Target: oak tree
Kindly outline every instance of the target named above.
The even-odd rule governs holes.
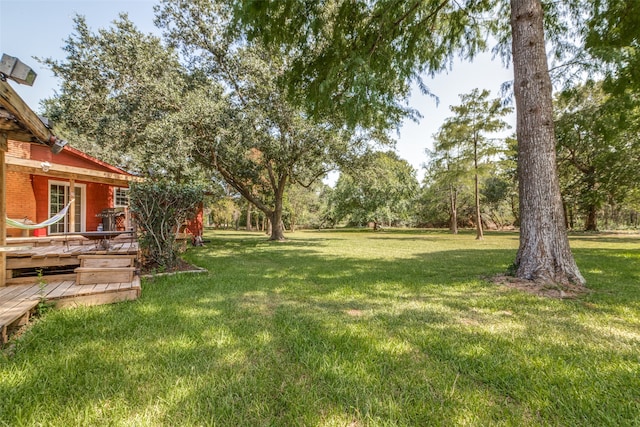
[[[67,55],[63,60],[41,59],[60,80],[59,92],[44,102],[45,113],[75,146],[97,157],[136,174],[169,177],[174,180],[190,181],[199,174],[190,161],[188,141],[176,138],[167,122],[169,116],[180,110],[182,98],[192,84],[190,77],[181,65],[176,51],[162,43],[158,36],[141,33],[125,14],[121,14],[110,26],[95,32],[88,27],[83,16],[74,17],[74,32],[67,39],[63,48]]]
[[[164,30],[166,38],[179,48],[192,71],[211,83],[209,87],[193,93],[186,100],[186,107],[176,116],[185,136],[193,138],[195,158],[202,164],[214,167],[222,177],[270,220],[272,240],[284,240],[283,217],[284,198],[289,184],[309,186],[325,175],[349,152],[366,143],[366,139],[353,136],[354,132],[335,126],[330,120],[314,120],[287,99],[285,90],[279,78],[290,66],[289,57],[282,53],[268,50],[259,42],[249,42],[234,37],[226,7],[215,3],[164,0],[155,8],[157,16],[156,23]]]

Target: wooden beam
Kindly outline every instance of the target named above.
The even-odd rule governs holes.
[[[6,176],[5,153],[7,150],[7,137],[6,133],[0,133],[0,247],[6,246]],[[6,252],[0,252],[0,287],[5,286],[6,284]]]
[[[25,159],[9,156],[6,157],[7,166],[7,170],[12,171],[44,176],[87,181],[96,182],[104,184],[124,187],[128,187],[129,183],[135,181],[142,181],[142,178],[134,176],[110,172],[100,171],[70,166],[56,164],[52,164],[47,172],[43,172],[40,161]]]
[[[24,130],[7,130],[6,132],[8,140],[18,141],[19,142],[23,142],[36,143],[39,145],[43,145],[44,144],[37,143],[36,139],[32,135],[32,134]]]
[[[12,140],[24,142],[38,143],[37,139],[19,122],[17,120],[14,116],[10,114],[0,105],[0,132],[6,132],[8,140]]]
[[[39,117],[33,112],[13,89],[7,81],[0,80],[0,104],[21,123],[25,126],[26,130],[32,133],[34,137],[43,143],[48,144],[54,136],[50,130],[45,125]]]
[[[75,232],[75,202],[70,204],[69,215],[68,227],[67,232]],[[69,179],[69,199],[75,199],[75,179]]]

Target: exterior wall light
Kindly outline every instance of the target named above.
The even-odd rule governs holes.
[[[51,152],[54,154],[59,154],[63,149],[66,144],[67,146],[67,141],[56,138],[55,137],[55,141],[52,141],[52,145],[50,147]]]
[[[21,84],[32,86],[37,76],[37,75],[30,67],[23,63],[18,58],[5,54],[3,54],[0,60],[0,73],[2,74],[3,80],[9,78]]]

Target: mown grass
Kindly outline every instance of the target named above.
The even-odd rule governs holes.
[[[640,241],[638,236],[573,236],[572,248],[593,292],[574,300],[545,299],[491,284],[483,278],[505,271],[514,258],[518,236],[510,233],[490,233],[479,243],[470,234],[452,235],[436,231],[345,231],[297,232],[285,243],[267,242],[264,236],[245,232],[208,232],[208,246],[189,250],[186,259],[207,269],[209,273],[163,277],[143,282],[143,297],[135,302],[51,312],[18,340],[15,357],[0,356],[0,425],[220,425],[227,426],[298,425],[345,426],[508,425],[607,426],[640,425]]]

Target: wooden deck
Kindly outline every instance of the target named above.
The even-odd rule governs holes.
[[[76,236],[72,241],[61,238],[19,239],[7,239],[8,245],[27,246],[30,248],[7,253],[6,268],[6,285],[32,284],[38,281],[37,270],[42,269],[44,275],[41,279],[47,281],[74,280],[75,274],[72,270],[80,265],[79,257],[86,255],[135,255],[139,252],[137,242],[129,238],[118,238],[110,240],[108,249],[98,241],[94,241]]]
[[[138,243],[129,238],[109,240],[108,245],[75,236],[71,241],[67,238],[11,239],[7,244],[21,246],[20,250],[7,253],[7,286],[0,286],[0,344],[6,343],[12,331],[27,323],[41,300],[55,303],[56,309],[84,305],[97,305],[137,299],[141,294],[140,277],[133,274],[135,269],[131,266],[138,253]],[[102,282],[106,280],[117,280],[118,276],[122,277],[123,282]],[[126,277],[119,274],[121,269],[127,269]],[[84,267],[88,261],[98,264]],[[102,268],[102,273],[96,272]],[[120,262],[129,259],[126,263]]]
[[[69,280],[54,281],[49,283],[41,290],[38,284],[16,285],[0,287],[0,343],[6,343],[12,330],[27,323],[31,315],[42,298],[47,301],[54,302],[56,308],[67,308],[85,305],[97,305],[137,299],[141,293],[141,289],[139,276],[134,276],[133,281],[122,283],[118,282],[83,285],[77,285],[75,281]]]

